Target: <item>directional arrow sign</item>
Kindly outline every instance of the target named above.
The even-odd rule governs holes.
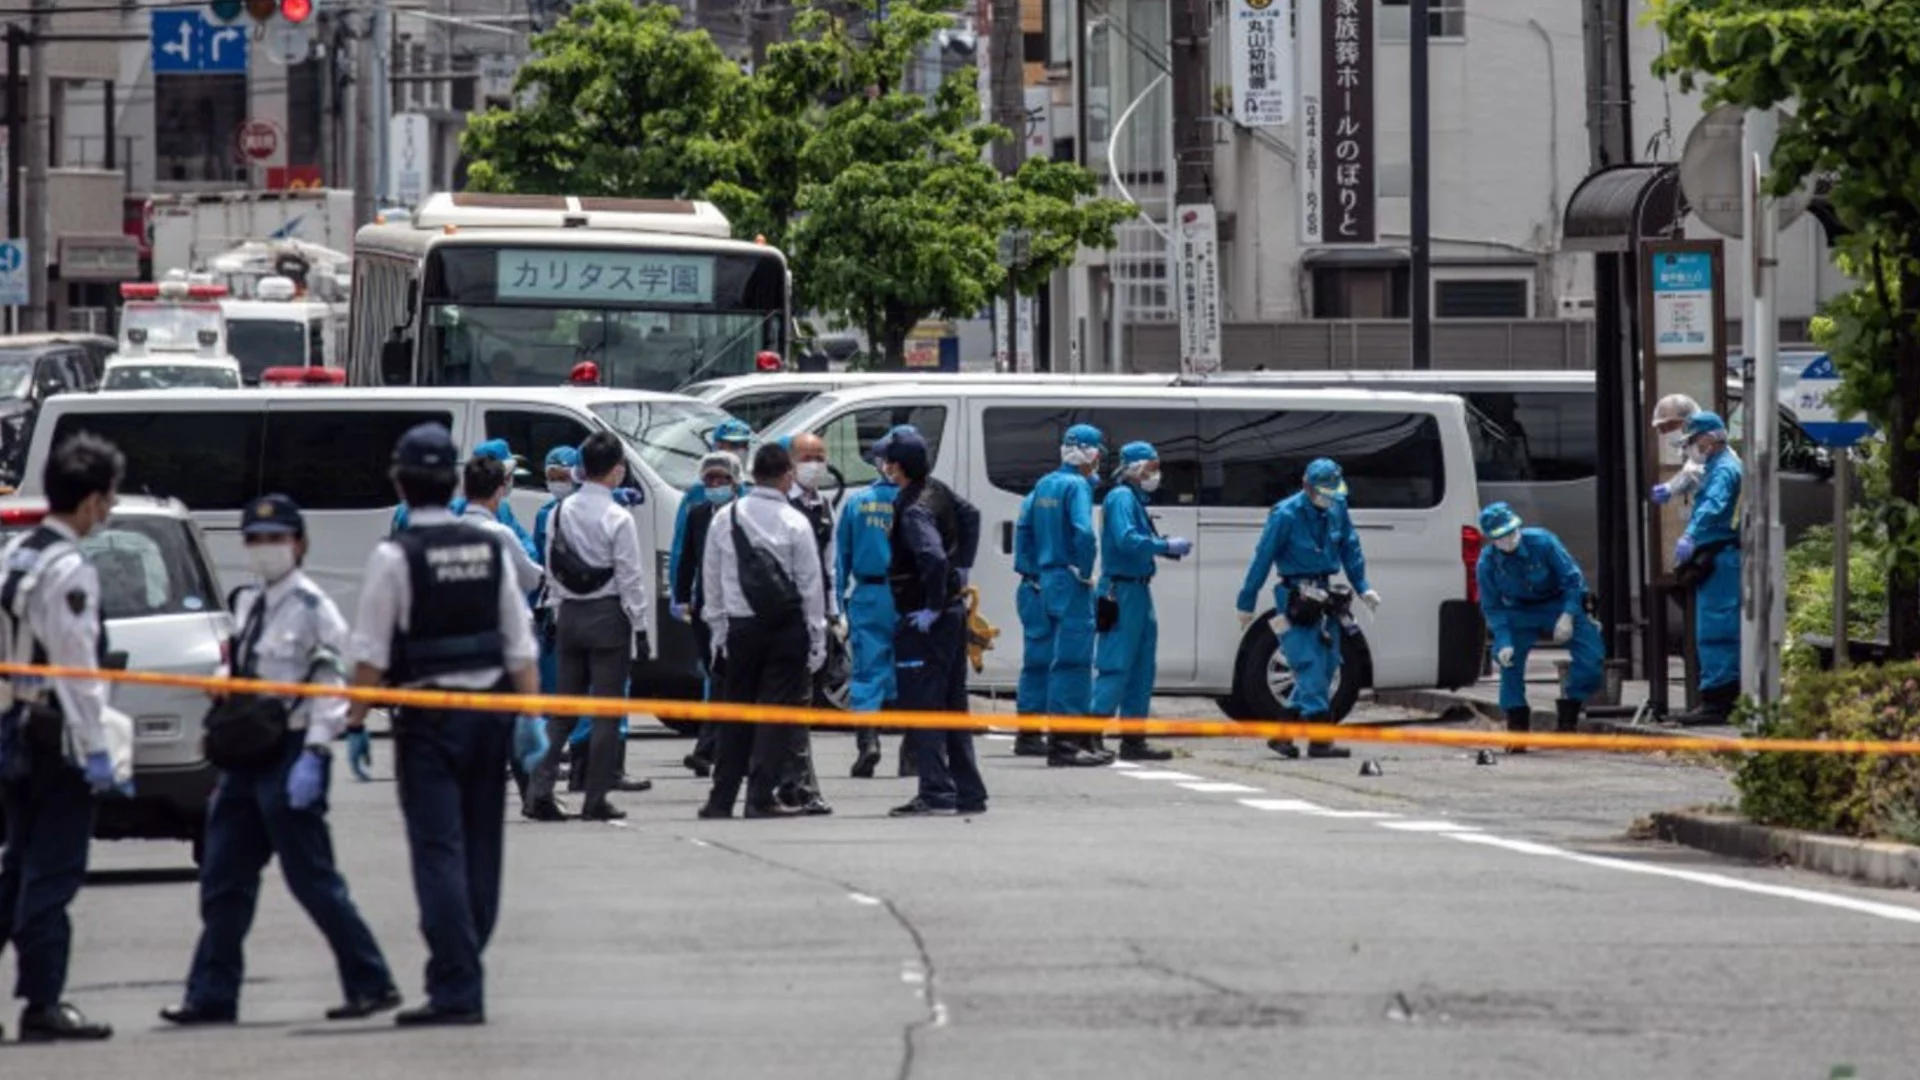
[[[1834,448],[1849,447],[1874,432],[1873,425],[1863,421],[1841,421],[1829,400],[1829,395],[1838,389],[1842,381],[1828,354],[1822,353],[1804,368],[1793,390],[1792,406],[1803,430],[1820,445]]]

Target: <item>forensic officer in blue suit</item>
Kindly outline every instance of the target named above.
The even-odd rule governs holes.
[[[1691,725],[1727,724],[1740,692],[1740,554],[1738,544],[1738,512],[1743,480],[1742,465],[1729,446],[1726,425],[1718,414],[1704,410],[1688,417],[1684,429],[1688,462],[1703,469],[1688,524],[1675,549],[1675,567],[1691,565],[1698,580],[1694,600],[1696,652],[1699,660],[1699,708],[1676,719]]]
[[[1295,678],[1287,713],[1307,723],[1333,723],[1329,693],[1341,662],[1340,643],[1342,628],[1327,607],[1332,576],[1341,570],[1369,608],[1377,610],[1381,599],[1368,582],[1363,551],[1347,509],[1347,488],[1341,468],[1332,459],[1320,458],[1307,465],[1301,490],[1280,501],[1270,513],[1235,604],[1242,630],[1253,619],[1259,591],[1271,575],[1279,575],[1274,597],[1281,626],[1279,648]],[[1351,751],[1326,743],[1311,743],[1307,749],[1311,757],[1348,757]],[[1268,745],[1283,757],[1298,758],[1298,749],[1290,741],[1272,740]]]
[[[1024,505],[1016,526],[1016,545],[1024,542],[1034,581],[1023,580],[1019,598],[1027,652],[1023,659],[1023,680],[1028,669],[1046,672],[1044,714],[1063,716],[1091,716],[1094,631],[1094,576],[1099,547],[1093,521],[1093,480],[1102,455],[1104,435],[1091,424],[1075,424],[1066,431],[1061,444],[1061,465],[1041,479]],[[1098,766],[1111,763],[1112,754],[1098,750],[1092,736],[1054,734],[1047,762],[1052,767]]]
[[[872,485],[850,496],[843,505],[836,529],[837,574],[847,620],[852,665],[849,704],[852,712],[877,712],[898,696],[892,642],[898,618],[888,577],[892,558],[891,538],[894,522],[894,503],[900,489],[884,470]],[[872,778],[882,758],[878,729],[869,727],[856,728],[857,757],[850,774],[856,778]],[[877,462],[886,451],[892,432],[875,441],[868,458]]]
[[[205,851],[200,880],[201,937],[192,959],[184,1003],[162,1009],[161,1018],[176,1025],[230,1024],[236,1020],[244,966],[243,946],[254,919],[264,867],[277,855],[290,891],[322,933],[333,953],[346,1000],[326,1014],[329,1020],[353,1020],[400,1006],[402,1000],[373,934],[351,900],[347,885],[336,867],[326,815],[330,760],[328,744],[345,725],[349,705],[344,698],[299,698],[289,703],[281,746],[261,761],[224,768],[207,814]],[[248,561],[260,583],[238,589],[233,608],[241,626],[233,654],[234,675],[276,682],[342,686],[349,628],[335,604],[299,569],[307,549],[303,513],[293,499],[267,494],[243,508],[241,531]]]
[[[1556,729],[1563,734],[1577,732],[1583,702],[1601,688],[1605,649],[1595,622],[1585,613],[1586,588],[1582,572],[1561,541],[1547,529],[1527,527],[1509,504],[1500,501],[1484,508],[1479,519],[1480,529],[1491,545],[1482,550],[1476,568],[1480,604],[1491,634],[1496,664],[1500,667],[1500,706],[1506,713],[1509,732],[1531,731],[1531,711],[1526,694],[1526,664],[1532,648],[1543,637],[1568,648],[1571,662],[1557,709]]]
[[[1148,716],[1155,677],[1158,629],[1151,590],[1156,558],[1182,558],[1193,550],[1190,539],[1159,536],[1145,507],[1162,480],[1158,450],[1148,442],[1131,442],[1122,447],[1115,483],[1102,502],[1100,597],[1111,598],[1117,607],[1117,620],[1111,628],[1097,635],[1093,714],[1102,718],[1142,719]],[[1125,760],[1169,760],[1171,751],[1151,746],[1142,735],[1123,736],[1119,756]]]
[[[500,541],[494,534],[458,520],[447,508],[457,483],[457,451],[445,426],[429,423],[407,430],[395,447],[392,479],[412,510],[407,529],[376,547],[369,560],[350,649],[356,686],[388,685],[482,693],[505,690],[530,695],[538,692],[537,655],[527,604],[507,568]],[[425,1005],[397,1014],[400,1025],[477,1025],[485,1020],[482,956],[499,912],[506,767],[515,723],[510,713],[452,708],[431,709],[408,706],[394,711],[395,770],[422,930],[428,947]],[[357,700],[350,706],[350,722],[363,722],[368,705]]]

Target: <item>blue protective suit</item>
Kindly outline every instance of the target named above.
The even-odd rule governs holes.
[[[1016,586],[1016,613],[1021,623],[1023,642],[1022,665],[1016,688],[1016,711],[1021,714],[1043,714],[1046,710],[1046,691],[1051,663],[1051,646],[1041,593],[1037,566],[1033,556],[1033,535],[1031,509],[1034,495],[1030,492],[1023,500],[1016,521],[1014,540],[1013,563],[1018,580]]]
[[[1151,592],[1151,581],[1156,569],[1154,558],[1167,555],[1167,540],[1157,534],[1146,509],[1148,495],[1131,482],[1115,485],[1104,498],[1100,548],[1102,571],[1099,593],[1114,597],[1119,609],[1118,623],[1108,632],[1097,635],[1093,714],[1100,717],[1147,718],[1157,667],[1157,622]]]
[[[1017,528],[1016,547],[1023,546],[1037,580],[1037,592],[1022,586],[1020,614],[1026,633],[1022,683],[1026,683],[1029,671],[1045,677],[1044,705],[1036,711],[1063,716],[1092,715],[1092,677],[1094,622],[1092,580],[1098,554],[1092,511],[1092,482],[1075,467],[1065,464],[1043,477],[1023,505]]]
[[[883,478],[845,500],[836,529],[837,572],[843,596],[852,666],[849,691],[851,712],[874,712],[897,697],[893,642],[898,616],[888,581],[895,499],[900,489]]]
[[[1712,557],[1712,572],[1698,588],[1695,599],[1695,641],[1700,670],[1700,689],[1709,690],[1740,682],[1740,554],[1738,546],[1738,510],[1744,474],[1738,457],[1724,445],[1707,461],[1685,534],[1693,538],[1696,549],[1725,542]]]
[[[1275,605],[1284,613],[1288,596],[1297,584],[1311,584],[1325,588],[1335,573],[1344,571],[1352,588],[1362,594],[1370,589],[1360,542],[1344,501],[1336,500],[1326,511],[1314,506],[1304,490],[1280,501],[1270,513],[1235,604],[1239,612],[1256,612],[1259,591],[1273,573],[1280,577],[1274,593]],[[1300,718],[1330,716],[1329,691],[1340,664],[1340,628],[1325,619],[1317,625],[1292,625],[1280,636],[1280,649],[1295,677],[1290,707]]]
[[[1481,552],[1476,569],[1480,603],[1497,653],[1503,648],[1513,648],[1512,662],[1500,671],[1500,706],[1505,710],[1529,708],[1525,682],[1527,659],[1533,646],[1552,632],[1562,613],[1573,616],[1574,633],[1567,645],[1571,661],[1562,697],[1583,701],[1601,689],[1605,649],[1598,628],[1583,609],[1587,590],[1581,570],[1559,539],[1544,528],[1523,528],[1519,547],[1509,555],[1488,544]]]

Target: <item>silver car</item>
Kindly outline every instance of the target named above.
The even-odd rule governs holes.
[[[227,661],[234,624],[198,527],[178,500],[122,495],[107,523],[80,542],[100,574],[109,666],[136,671],[201,676],[214,675]],[[135,734],[134,797],[101,799],[94,836],[103,839],[184,839],[192,843],[196,863],[201,855],[206,809],[218,776],[201,749],[201,721],[210,704],[205,691],[115,682],[112,687],[113,705],[133,719]],[[38,525],[47,513],[44,498],[0,498],[0,543]]]

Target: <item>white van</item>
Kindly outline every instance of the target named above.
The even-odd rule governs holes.
[[[666,616],[666,561],[681,493],[694,483],[708,434],[727,414],[684,396],[594,387],[361,389],[314,388],[210,391],[157,391],[63,396],[42,414],[29,447],[22,494],[38,496],[45,459],[56,442],[78,431],[91,431],[116,443],[128,460],[124,491],[180,498],[203,530],[220,576],[231,583],[248,579],[239,533],[241,507],[253,498],[273,491],[290,496],[304,508],[310,536],[306,569],[352,619],[368,554],[389,533],[398,500],[388,477],[392,449],[403,431],[423,421],[446,424],[462,448],[500,437],[528,461],[527,475],[516,477],[511,504],[518,521],[531,532],[537,511],[547,500],[542,462],[553,446],[576,446],[595,430],[613,430],[629,448],[627,484],[641,491],[644,500],[633,508],[644,555],[657,569],[652,589],[654,662],[644,670],[635,696],[697,696],[700,684],[691,630]]]
[[[223,299],[220,304],[226,321],[229,351],[237,358],[245,385],[258,386],[264,370],[277,367],[313,367],[344,368],[348,310],[344,304],[330,304],[299,295],[294,281],[277,275],[260,279],[252,299]]]
[[[840,372],[786,372],[760,373],[704,380],[681,388],[679,392],[710,402],[745,422],[758,431],[820,394],[851,387],[919,383],[956,386],[1011,384],[1045,386],[1068,392],[1075,386],[1166,386],[1175,383],[1177,375],[1083,375],[910,372]]]
[[[1372,583],[1385,599],[1378,619],[1360,615],[1363,639],[1351,648],[1333,699],[1337,717],[1349,711],[1363,686],[1389,688],[1469,685],[1481,670],[1484,630],[1470,591],[1478,502],[1465,411],[1457,396],[1373,392],[1082,385],[1063,395],[1060,387],[1006,382],[969,384],[933,377],[923,382],[853,388],[822,395],[785,416],[765,437],[814,432],[826,438],[833,466],[856,488],[876,475],[859,454],[895,424],[912,423],[929,438],[934,474],[978,506],[982,516],[982,544],[973,574],[987,619],[1007,630],[974,685],[1011,691],[1021,664],[1012,554],[1014,524],[1022,499],[1040,477],[1058,466],[1061,436],[1075,422],[1099,426],[1113,455],[1126,442],[1145,439],[1159,447],[1164,478],[1150,509],[1159,532],[1194,539],[1193,556],[1160,564],[1155,591],[1159,632],[1157,691],[1214,696],[1238,719],[1273,718],[1291,682],[1265,617],[1240,634],[1233,603],[1272,505],[1299,489],[1306,463],[1322,455],[1338,460],[1344,469]],[[1271,581],[1261,592],[1263,615],[1271,616]],[[1097,499],[1110,481],[1102,474]]]

